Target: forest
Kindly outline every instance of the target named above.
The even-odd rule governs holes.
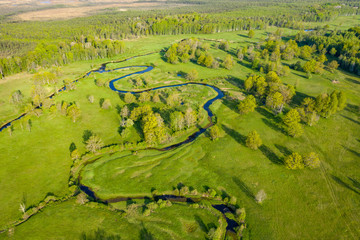
[[[355,1],[309,0],[207,1],[203,0],[169,1],[160,2],[170,7],[149,7],[122,11],[114,7],[82,16],[59,20],[26,21],[17,19],[18,14],[49,9],[61,9],[97,6],[102,3],[76,1],[77,6],[59,5],[57,1],[6,8],[0,0],[0,179],[0,239],[191,239],[234,240],[259,239],[359,239],[360,235],[360,130],[360,3]]]

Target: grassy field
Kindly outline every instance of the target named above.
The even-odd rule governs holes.
[[[236,197],[239,205],[246,208],[248,226],[251,232],[251,239],[358,239],[360,222],[360,159],[359,104],[360,78],[339,70],[335,75],[340,83],[332,84],[334,76],[328,72],[307,79],[304,73],[292,70],[290,75],[282,78],[283,82],[296,85],[297,92],[293,102],[297,105],[305,96],[313,96],[336,89],[344,91],[348,98],[348,107],[327,119],[322,119],[313,127],[305,127],[305,134],[299,138],[288,137],[281,128],[281,119],[262,107],[247,115],[240,115],[233,103],[226,100],[217,101],[210,107],[217,117],[222,137],[213,142],[204,134],[192,143],[167,152],[149,150],[133,152],[127,151],[101,155],[100,159],[86,166],[81,173],[83,182],[103,198],[150,195],[153,187],[162,192],[169,192],[180,183],[202,191],[209,187]],[[69,155],[69,146],[73,141],[81,152],[85,151],[82,137],[84,130],[91,130],[102,138],[105,144],[122,142],[118,132],[119,118],[116,107],[125,105],[122,98],[108,88],[95,86],[94,78],[108,81],[117,75],[131,73],[132,68],[111,73],[91,75],[76,84],[76,90],[57,94],[55,101],[77,102],[82,112],[81,120],[75,123],[59,113],[54,115],[45,111],[39,118],[33,117],[31,132],[21,129],[17,122],[12,137],[5,131],[0,133],[0,187],[1,191],[0,228],[20,217],[19,204],[25,194],[28,206],[38,203],[49,193],[59,196],[67,195],[69,173],[72,162]],[[84,232],[93,232],[99,227],[109,234],[120,235],[122,239],[143,239],[142,233],[149,231],[155,239],[204,239],[206,234],[195,219],[199,218],[207,224],[217,224],[214,216],[201,209],[193,209],[180,205],[158,210],[148,217],[142,216],[126,218],[103,209],[95,209],[79,205],[70,201],[48,207],[15,229],[14,239],[42,239],[50,236],[56,239],[76,239]],[[155,69],[148,74],[152,78],[147,87],[173,84],[187,81],[178,73],[186,73],[193,69],[199,71],[199,79],[220,79],[206,81],[224,90],[239,94],[243,93],[242,84],[248,74],[252,72],[246,61],[236,64],[232,70],[206,68],[191,62],[174,65],[165,62],[159,52],[125,62],[108,65],[112,68],[133,65],[154,65]],[[1,122],[18,115],[8,100],[10,92],[21,89],[25,96],[30,97],[31,74],[21,73],[10,77],[0,85],[0,99],[2,103],[0,110]],[[147,37],[127,42],[128,52],[117,59],[159,50],[192,35]],[[320,169],[290,170],[285,168],[282,161],[283,157],[293,151],[304,154],[313,151],[318,153],[322,162]],[[211,40],[225,39],[231,41],[230,53],[236,48],[257,42],[267,36],[267,31],[257,31],[253,39],[246,38],[247,31],[194,36],[198,38],[206,38],[209,43],[214,44]],[[110,58],[71,64],[62,68],[61,79],[73,79]],[[184,87],[184,98],[193,106],[200,106],[214,94],[211,90],[197,87]],[[257,130],[265,145],[255,152],[245,147],[244,139],[251,130]],[[265,190],[268,197],[261,206],[253,198],[261,188]],[[98,103],[101,98],[111,99],[112,109],[101,109]],[[132,89],[133,85],[125,79],[115,84],[118,88]],[[211,52],[215,57],[224,58],[227,53],[212,47]],[[184,230],[185,223],[195,224],[197,228],[192,233]],[[293,36],[297,31],[284,28],[284,36]],[[175,138],[174,143],[191,133],[187,132]],[[96,98],[92,105],[87,99],[88,94]],[[196,99],[189,98],[191,92],[198,94]],[[2,233],[0,238],[8,238],[8,233]],[[276,28],[268,28],[269,33]]]

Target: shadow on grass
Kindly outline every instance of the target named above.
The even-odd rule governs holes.
[[[119,240],[122,238],[119,235],[107,234],[104,230],[99,228],[94,233],[90,233],[88,234],[84,232],[81,235],[80,239],[83,240]]]
[[[287,148],[278,144],[275,144],[275,146],[282,154],[286,155],[290,155],[292,152]]]
[[[352,182],[353,186],[359,189],[360,191],[360,182],[350,177],[347,178]]]
[[[356,151],[346,147],[342,145],[344,149],[345,149],[350,152],[354,154],[355,156],[360,157],[360,153]]]
[[[222,101],[223,104],[228,107],[228,108],[236,113],[238,113],[237,109],[238,110],[237,104],[238,106],[237,102],[233,101],[231,101],[228,99],[224,98]]]
[[[356,81],[356,80],[350,78],[346,78],[346,80],[356,84],[360,84],[360,81]]]
[[[263,145],[259,147],[260,151],[272,162],[275,164],[281,165],[284,164],[282,159],[277,156],[270,148],[265,145]]]
[[[301,105],[301,104],[305,98],[310,97],[310,96],[304,93],[296,91],[296,93],[294,97],[292,99],[291,103],[289,105],[293,108]]]
[[[146,229],[143,223],[142,224],[142,228],[139,233],[139,239],[142,240],[153,240],[155,239],[151,233]]]
[[[225,79],[225,80],[234,86],[239,88],[243,88],[244,84],[244,80],[242,80],[239,78],[232,76],[228,75]]]
[[[360,125],[360,122],[351,118],[341,114],[339,115],[342,116],[344,118],[357,124]]]
[[[280,127],[276,124],[271,121],[267,120],[269,119],[262,118],[262,120],[264,123],[266,125],[275,131],[277,131],[281,133],[286,134],[286,133],[283,128]]]
[[[346,108],[344,109],[355,114],[359,114],[360,112],[360,107],[356,105],[351,104],[347,104]]]
[[[342,180],[338,177],[333,175],[331,175],[332,179],[340,185],[360,195],[360,192],[353,188],[347,183]],[[350,180],[352,180],[351,178]]]
[[[224,131],[236,141],[240,144],[241,144],[245,146],[246,144],[246,137],[243,135],[242,135],[236,131],[230,128],[223,124],[221,126]]]
[[[201,218],[197,215],[193,216],[195,217],[195,220],[198,224],[200,228],[203,232],[208,233],[209,229],[208,228]]]
[[[243,181],[236,177],[233,177],[232,179],[235,183],[240,189],[241,191],[245,193],[245,195],[249,197],[251,200],[255,200],[255,196],[250,189]]]

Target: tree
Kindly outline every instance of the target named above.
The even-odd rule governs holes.
[[[150,94],[147,92],[144,92],[140,93],[139,101],[142,102],[146,102],[150,101]]]
[[[91,152],[94,153],[96,152],[103,147],[104,144],[103,143],[101,139],[99,139],[101,138],[95,135],[92,135],[86,142],[86,149]]]
[[[286,157],[284,161],[287,168],[290,169],[303,169],[304,167],[304,163],[302,157],[299,153],[294,152]]]
[[[276,73],[277,72],[271,71],[267,73],[266,77],[265,77],[267,82],[279,83],[280,85],[281,81],[279,77]]]
[[[338,110],[343,110],[346,106],[347,105],[346,100],[347,102],[346,96],[341,90],[338,94]]]
[[[302,125],[299,123],[295,123],[287,127],[288,134],[293,137],[298,137],[302,135],[304,131]]]
[[[254,84],[254,78],[255,77],[251,76],[247,78],[244,83],[244,86],[247,92],[248,90],[248,92],[253,88]]]
[[[188,108],[185,113],[184,117],[185,123],[188,128],[190,128],[190,127],[195,125],[197,120],[197,116],[196,111],[192,110],[194,109]]]
[[[218,126],[216,125],[214,125],[210,128],[209,133],[211,140],[213,140],[217,139],[220,135],[220,130]]]
[[[163,140],[165,136],[165,130],[163,126],[163,120],[162,120],[160,115],[156,115],[151,111],[146,114],[142,119],[143,133],[144,133],[145,141],[149,144],[153,144],[155,143]]]
[[[338,51],[334,48],[332,48],[329,52],[332,56],[336,56],[335,55],[337,52]]]
[[[264,190],[262,189],[256,194],[255,198],[256,202],[260,203],[261,204],[267,197],[267,196]]]
[[[129,104],[132,103],[136,102],[136,97],[132,94],[130,92],[126,92],[128,93],[125,93],[124,97],[124,101]]]
[[[80,153],[78,149],[74,149],[71,153],[71,158],[74,160],[76,160],[80,158],[81,157]]]
[[[310,168],[312,169],[320,167],[320,160],[318,155],[314,152],[310,152],[310,153],[304,156],[303,161],[304,159],[304,164],[305,166]]]
[[[273,92],[268,95],[266,99],[266,106],[270,107],[276,113],[281,113],[283,108],[284,103],[282,94],[279,92]]]
[[[331,61],[329,64],[328,62],[328,67],[330,72],[334,73],[336,69],[337,69],[339,65],[337,61],[335,60]]]
[[[247,136],[246,142],[246,146],[250,148],[251,149],[256,150],[262,145],[262,141],[259,134],[254,130],[255,131],[250,132]]]
[[[120,116],[123,118],[128,118],[130,113],[128,107],[126,105],[121,109],[120,114]]]
[[[111,108],[112,105],[110,99],[105,99],[101,105],[101,106],[103,109],[107,109]]]
[[[233,67],[234,62],[232,56],[229,54],[228,54],[225,59],[224,62],[224,67],[229,70],[230,69]]]
[[[21,104],[23,100],[24,97],[21,91],[19,90],[14,91],[11,95],[11,102],[15,104]]]
[[[176,111],[170,114],[170,119],[171,125],[174,131],[179,131],[183,129],[185,124],[184,117],[183,113],[178,111]]]
[[[256,107],[257,106],[255,97],[252,95],[248,95],[244,100],[239,103],[238,108],[240,113],[242,114],[246,114],[254,111]]]
[[[263,96],[265,93],[266,89],[268,85],[266,82],[264,77],[257,77],[255,81],[255,83],[256,91],[259,96]]]
[[[283,119],[283,123],[284,122],[286,126],[289,126],[295,123],[299,123],[301,119],[300,116],[299,112],[295,109],[291,109],[290,111],[286,113]]]
[[[186,74],[186,79],[190,81],[194,81],[195,80],[198,78],[198,73],[196,69],[191,70],[189,73]]]
[[[248,36],[249,38],[253,38],[255,34],[255,33],[252,29],[248,32]]]
[[[77,106],[76,104],[74,104],[70,105],[67,109],[67,116],[69,116],[72,120],[74,123],[79,119],[81,115],[81,111],[80,110]]]
[[[94,103],[94,99],[95,100],[93,95],[89,95],[88,98],[88,99],[90,103]]]
[[[211,68],[213,65],[214,60],[213,55],[212,57],[209,53],[205,58],[203,63],[207,68]]]

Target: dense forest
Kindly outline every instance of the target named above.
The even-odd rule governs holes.
[[[258,13],[264,12],[258,16],[246,17],[246,12],[251,10],[246,7],[242,10],[235,11],[230,14],[220,13],[213,14],[203,13],[177,13],[176,11],[172,14],[161,12],[144,12],[139,15],[134,12],[124,14],[115,12],[83,18],[60,21],[38,22],[14,22],[6,19],[0,23],[1,34],[0,39],[0,74],[1,78],[22,71],[30,71],[38,67],[48,67],[52,65],[58,66],[79,60],[109,57],[126,50],[124,44],[118,40],[133,38],[150,35],[166,35],[210,33],[256,29],[264,29],[268,26],[284,27],[302,30],[304,29],[303,22],[322,22],[327,21],[339,15],[359,14],[359,2],[350,2],[342,5],[334,4],[317,4],[309,6],[303,3],[293,4],[284,9],[284,3],[279,2],[269,8],[267,2],[253,3],[260,7]],[[341,66],[354,65],[354,57],[342,53]],[[282,13],[272,17],[265,13],[271,9],[276,9],[277,13],[279,5]],[[338,54],[340,53],[340,46],[336,46]],[[308,39],[308,41],[315,41],[315,39]],[[348,42],[353,41],[349,38]]]

